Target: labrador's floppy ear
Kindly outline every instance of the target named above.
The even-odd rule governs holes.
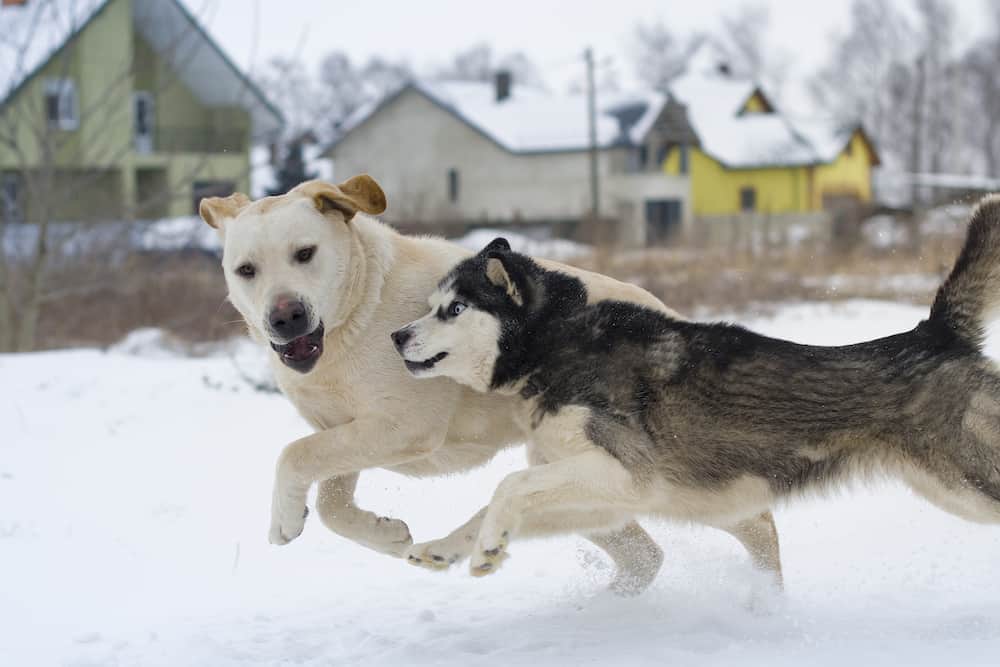
[[[242,193],[237,192],[225,197],[207,197],[202,199],[199,205],[199,213],[202,219],[211,227],[221,230],[222,223],[225,219],[237,217],[241,211],[251,204],[249,197]]]
[[[504,289],[511,300],[518,306],[522,306],[524,302],[522,295],[516,284],[512,279],[504,262],[504,258],[501,252],[493,251],[487,253],[486,268],[485,268],[487,279],[495,285]],[[505,244],[507,242],[502,239],[497,239]]]
[[[297,186],[292,191],[301,193],[311,198],[317,209],[324,214],[332,210],[340,211],[346,221],[350,221],[358,211],[373,215],[383,213],[387,206],[385,194],[375,180],[365,173],[351,178],[341,184],[336,185],[320,181],[308,181]]]

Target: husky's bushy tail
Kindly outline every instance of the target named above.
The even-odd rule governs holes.
[[[930,315],[930,320],[945,324],[963,341],[980,349],[985,339],[986,324],[991,317],[1000,313],[1000,193],[984,197],[972,213],[964,246],[948,278],[938,290]]]

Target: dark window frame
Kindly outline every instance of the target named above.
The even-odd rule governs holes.
[[[669,241],[679,233],[683,225],[683,200],[674,198],[666,198],[664,199],[649,199],[644,201],[644,220],[647,231],[647,237],[650,244],[661,244]]]
[[[757,209],[757,192],[755,187],[751,186],[743,186],[739,192],[740,200],[739,200],[741,212],[755,212]]]
[[[8,223],[15,224],[24,222],[24,216],[22,208],[22,191],[20,179],[17,174],[9,173],[0,177],[0,218]]]
[[[447,193],[449,202],[453,203],[457,203],[460,195],[460,178],[458,168],[449,168],[447,172]]]
[[[44,89],[44,109],[47,125],[52,128],[67,131],[73,131],[78,129],[80,121],[79,112],[79,104],[75,81],[70,78],[53,78],[45,80]]]
[[[663,142],[657,150],[655,161],[655,169],[662,169],[664,163],[667,159],[673,146],[668,142]]]

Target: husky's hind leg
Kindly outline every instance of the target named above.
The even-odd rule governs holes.
[[[917,441],[910,444],[910,455],[899,460],[903,478],[915,492],[942,509],[970,521],[981,523],[1000,523],[1000,382],[992,379],[972,392],[961,418],[960,429],[943,430],[926,441]]]
[[[783,583],[778,535],[771,512],[767,511],[753,518],[742,521],[734,525],[722,528],[738,540],[747,550],[755,566],[760,570],[769,574],[775,587],[781,591]]]
[[[632,521],[618,531],[587,535],[587,539],[609,554],[616,566],[617,572],[610,586],[614,593],[624,596],[633,596],[642,593],[652,582],[658,573],[664,558],[662,549],[636,521]]]

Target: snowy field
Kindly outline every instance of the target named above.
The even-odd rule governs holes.
[[[746,556],[729,536],[704,528],[645,522],[667,553],[663,571],[650,591],[636,599],[616,599],[603,590],[612,573],[607,560],[579,537],[515,543],[505,567],[493,577],[473,580],[463,568],[435,574],[362,549],[328,532],[313,516],[300,540],[282,548],[266,543],[272,467],[281,446],[308,431],[284,398],[250,391],[225,355],[190,359],[158,354],[77,350],[0,358],[0,665],[462,665],[867,665],[999,665],[1000,655],[1000,527],[967,524],[928,505],[894,483],[854,490],[777,511],[788,593],[764,600],[769,613],[749,610],[756,581]],[[405,519],[419,541],[442,535],[485,502],[502,474],[521,466],[521,451],[512,451],[476,473],[445,479],[409,480],[383,471],[363,474],[359,501],[370,509]],[[746,323],[766,333],[814,343],[846,343],[910,328],[925,309],[857,300],[837,305],[796,305]]]

